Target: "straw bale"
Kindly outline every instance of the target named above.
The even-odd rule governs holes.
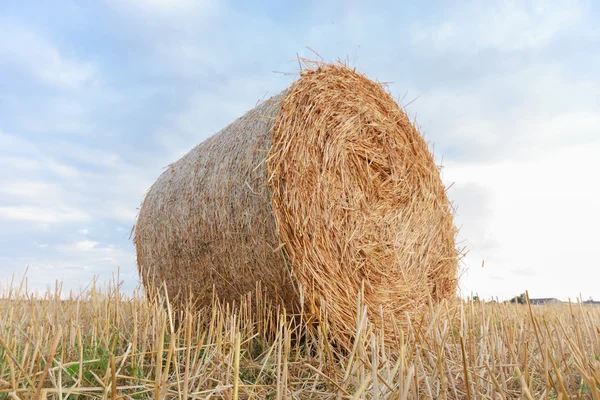
[[[221,301],[234,302],[257,289],[257,281],[266,294],[291,312],[297,312],[302,305],[306,314],[319,320],[326,314],[332,334],[347,344],[355,328],[357,296],[361,295],[371,320],[390,332],[405,319],[405,312],[415,313],[433,301],[451,298],[456,295],[458,253],[455,246],[455,230],[452,211],[438,169],[423,137],[383,86],[341,64],[317,64],[303,70],[299,79],[285,91],[262,103],[212,137],[197,146],[162,174],[146,195],[135,228],[138,267],[146,288],[166,287],[170,298],[180,303],[192,297],[200,307],[210,305],[215,293]]]

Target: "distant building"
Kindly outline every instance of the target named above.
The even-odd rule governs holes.
[[[591,300],[587,300],[583,302],[583,304],[588,305],[600,305],[600,301],[596,301],[589,299]]]

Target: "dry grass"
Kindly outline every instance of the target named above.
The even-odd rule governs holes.
[[[165,285],[175,307],[192,298],[199,307],[211,305],[213,292],[222,300],[234,303],[261,283],[261,291],[291,312],[301,312],[321,322],[326,313],[331,334],[350,349],[354,325],[354,306],[361,287],[370,320],[386,330],[385,340],[393,341],[406,312],[415,317],[431,299],[438,301],[456,296],[458,261],[452,212],[438,168],[424,138],[382,85],[341,64],[307,63],[297,80],[287,90],[256,107],[170,165],[150,189],[141,207],[135,230],[138,267],[146,288],[152,290]]]
[[[333,345],[325,327],[315,331],[297,323],[297,319],[282,315],[278,321],[269,320],[268,314],[252,312],[249,302],[260,302],[261,298],[247,299],[236,314],[215,305],[208,318],[189,311],[177,316],[160,301],[148,301],[145,296],[126,297],[119,292],[119,285],[113,284],[100,289],[94,284],[84,292],[62,299],[53,292],[36,299],[28,296],[22,284],[3,289],[0,304],[0,398],[108,398],[323,399],[476,399],[531,399],[564,398],[598,399],[600,376],[600,308],[578,304],[530,307],[526,305],[462,303],[452,306],[445,303],[430,307],[420,318],[411,320],[398,333],[399,340],[391,345],[384,344],[384,333],[368,321],[364,307],[357,301],[355,324],[358,335],[351,351],[343,351]]]

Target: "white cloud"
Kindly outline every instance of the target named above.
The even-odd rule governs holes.
[[[95,248],[99,243],[94,241],[87,240],[74,243],[73,248],[78,251],[88,251]]]
[[[161,161],[165,166],[183,156],[195,146],[222,129],[251,109],[262,100],[265,100],[281,92],[291,81],[290,77],[285,77],[269,72],[267,76],[253,76],[249,79],[232,78],[212,92],[199,91],[190,96],[177,113],[169,118],[169,128],[164,128],[158,131],[154,136],[155,141],[162,147]],[[155,179],[160,171],[156,171]]]
[[[84,211],[72,208],[63,208],[59,207],[55,208],[36,206],[0,206],[0,219],[46,224],[50,224],[85,221],[90,219],[89,215]]]
[[[19,128],[27,131],[42,134],[53,133],[81,135],[80,136],[90,135],[94,133],[94,127],[89,125],[89,123],[86,119],[86,113],[90,111],[89,109],[93,95],[90,93],[84,94],[78,93],[79,98],[62,95],[58,95],[47,98],[41,98],[33,101],[29,100],[24,100],[16,96],[5,95],[3,100],[9,102],[15,114],[13,118]],[[35,118],[31,116],[35,114]],[[97,98],[95,100],[101,100]]]
[[[48,165],[49,169],[55,173],[59,177],[67,179],[73,179],[79,177],[80,173],[77,169],[71,166],[67,165],[54,161],[49,161]]]
[[[109,0],[109,4],[116,8],[123,9],[130,11],[145,12],[161,16],[168,15],[181,17],[191,12],[214,7],[215,2],[210,0],[127,0],[115,1]]]
[[[459,231],[459,235],[458,239],[462,247],[467,247],[474,251],[491,250],[497,248],[498,244],[491,223],[493,192],[489,186],[489,182],[484,183],[465,180],[460,180],[456,182],[446,182],[447,186],[454,183],[449,191],[453,204],[456,209],[456,220]],[[452,175],[452,166],[450,172]]]
[[[128,27],[134,31],[147,30],[148,34],[154,38],[159,38],[165,35],[169,36],[174,32],[178,33],[196,31],[204,25],[209,24],[219,10],[221,3],[213,0],[174,0],[170,1],[164,0],[107,0],[107,4],[127,21]]]
[[[26,154],[33,154],[37,155],[39,153],[38,148],[32,141],[23,138],[18,136],[5,133],[0,130],[0,148],[3,153],[11,154],[19,154],[17,155]]]
[[[577,23],[583,13],[582,6],[579,2],[569,0],[557,1],[538,0],[529,2],[517,1],[505,1],[494,4],[468,2],[469,8],[458,7],[454,14],[447,20],[436,26],[414,23],[411,37],[415,45],[431,45],[439,52],[454,51],[458,50],[468,52],[484,49],[494,49],[502,51],[511,51],[536,48],[547,45],[555,36],[568,27]]]
[[[538,115],[533,118],[524,120],[522,124],[522,132],[532,139],[536,137],[539,139],[540,134],[543,134],[545,140],[561,145],[567,140],[574,142],[596,142],[600,141],[600,113],[589,110],[581,109],[568,112],[564,112],[550,115]]]
[[[138,286],[139,278],[135,266],[135,256],[131,248],[119,247],[111,244],[103,245],[97,242],[87,240],[59,245],[50,245],[43,248],[41,255],[9,256],[0,253],[1,279],[15,275],[15,282],[19,282],[24,273],[28,270],[25,276],[29,293],[33,291],[44,292],[49,286],[52,290],[56,281],[62,284],[63,294],[72,289],[84,288],[91,283],[93,278],[97,276],[99,285],[103,285],[110,281],[119,273],[124,283],[122,288],[124,293],[130,293]],[[9,286],[0,280],[0,295]]]
[[[466,292],[477,291],[483,296],[499,295],[507,297],[516,295],[515,291],[529,289],[532,295],[538,297],[575,297],[580,292],[598,297],[596,284],[598,277],[592,261],[597,259],[596,229],[600,224],[600,188],[590,184],[589,173],[597,170],[596,161],[600,150],[598,146],[570,146],[523,162],[497,162],[484,165],[455,163],[446,163],[445,180],[482,188],[486,202],[483,206],[489,210],[480,215],[458,212],[457,221],[466,228],[461,234],[468,240],[471,253],[467,258],[469,270],[461,283]],[[486,235],[493,235],[495,245],[490,247],[485,246]],[[470,195],[467,205],[472,209],[478,206],[468,202],[477,201],[477,196]],[[483,216],[486,224],[481,227],[479,219]],[[449,192],[451,199],[455,194],[451,188]],[[480,268],[483,259],[486,267]]]
[[[29,258],[17,259],[13,258],[7,259],[0,257],[0,263],[3,267],[2,278],[9,278],[0,282],[0,295],[4,294],[6,289],[10,287],[10,277],[14,274],[14,282],[19,282],[24,275],[28,293],[36,293],[42,296],[47,289],[54,291],[56,282],[61,283],[62,295],[66,296],[70,290],[77,291],[86,287],[92,283],[93,279],[97,278],[98,285],[102,287],[118,275],[123,282],[121,293],[131,293],[138,288],[139,280],[135,268],[119,268],[120,265],[132,265],[132,254],[122,250],[103,250],[93,249],[87,252],[76,252],[67,257],[63,256],[59,253],[52,253],[50,249],[45,249],[45,260],[38,260]],[[93,252],[102,253],[111,253],[110,257],[105,257],[92,254]]]
[[[29,159],[24,157],[1,156],[0,159],[0,169],[11,170],[15,170],[29,172],[33,171],[38,170],[40,166],[38,161],[33,159]]]
[[[43,182],[13,181],[10,181],[0,186],[0,193],[11,195],[23,200],[25,199],[29,200],[52,197],[56,198],[60,188],[54,184]]]
[[[51,85],[74,89],[81,88],[92,80],[97,73],[91,63],[67,57],[44,36],[27,27],[5,19],[0,19],[0,29],[3,33],[0,37],[0,58],[2,62],[29,73],[39,80]]]
[[[113,218],[122,223],[131,224],[135,223],[135,221],[137,214],[135,207],[126,207],[122,205],[117,205],[110,208],[111,212]]]
[[[119,155],[83,145],[75,145],[71,143],[59,144],[50,151],[51,157],[37,150],[32,141],[9,135],[0,135],[0,142],[7,144],[6,148],[0,148],[0,155],[5,151],[18,154],[22,152],[36,161],[25,171],[0,170],[0,219],[10,221],[22,221],[40,224],[52,224],[57,225],[78,222],[98,223],[102,221],[118,222],[128,226],[133,224],[137,215],[137,210],[145,192],[161,171],[157,170],[155,174],[146,167],[135,167],[125,162]],[[94,171],[72,167],[84,162]],[[19,158],[19,163],[29,167],[26,157]],[[86,229],[78,233],[86,234],[90,230]]]
[[[526,65],[517,72],[483,79],[480,85],[473,85],[466,90],[456,86],[441,89],[433,88],[423,94],[411,105],[409,110],[419,110],[419,121],[426,135],[434,135],[437,148],[453,148],[455,158],[477,159],[481,162],[503,159],[530,159],[569,145],[599,143],[600,117],[597,111],[596,93],[594,87],[587,82],[578,82],[561,75],[555,65]]]
[[[67,162],[71,162],[80,165],[99,167],[109,170],[117,170],[127,168],[127,166],[119,155],[113,151],[108,151],[86,144],[75,144],[66,140],[64,140],[53,146],[54,157],[60,157],[66,161],[61,165],[49,165],[54,172],[65,175],[78,175],[78,172],[68,165]],[[50,160],[51,163],[56,161]]]

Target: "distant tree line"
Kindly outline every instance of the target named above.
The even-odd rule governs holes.
[[[521,294],[509,300],[510,303],[526,304],[527,302],[526,292]]]
[[[521,295],[516,296],[509,300],[505,301],[505,303],[511,303],[526,304],[527,300],[526,293],[519,294]],[[477,303],[482,301],[478,295],[475,295],[472,297],[472,301]],[[491,302],[495,302],[497,301],[493,301]]]

